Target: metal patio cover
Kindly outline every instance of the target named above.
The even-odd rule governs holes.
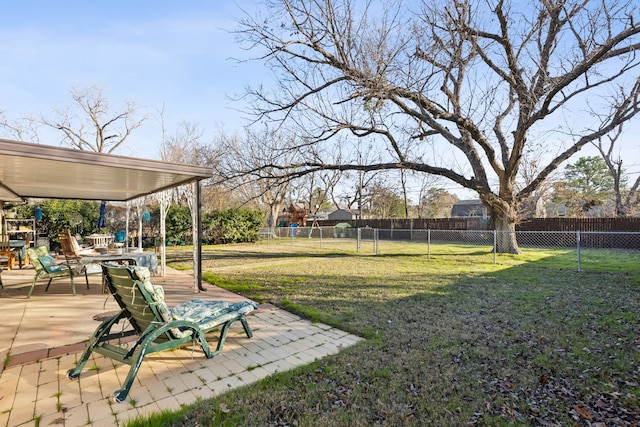
[[[20,201],[27,198],[77,199],[88,200],[127,201],[191,182],[211,178],[213,174],[211,168],[78,150],[33,143],[14,141],[0,138],[0,201]]]

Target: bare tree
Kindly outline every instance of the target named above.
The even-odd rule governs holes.
[[[178,125],[174,133],[168,136],[163,128],[163,141],[161,147],[160,153],[162,161],[212,167],[212,169],[219,160],[218,153],[212,145],[208,144],[203,141],[204,133],[199,124],[187,121],[182,121]],[[192,194],[191,185],[186,186],[175,189],[174,197],[176,202],[181,203],[190,201]],[[206,190],[215,184],[204,180],[203,184]],[[215,196],[215,192],[207,192],[209,196]]]
[[[38,143],[40,143],[38,123],[34,118],[28,116],[13,120],[9,120],[4,111],[0,110],[0,130],[2,130],[2,134],[7,137],[19,141]]]
[[[450,217],[452,209],[455,203],[459,201],[459,198],[445,189],[436,187],[430,187],[427,191],[423,199],[420,201],[427,218],[435,218]]]
[[[615,200],[615,208],[616,216],[630,216],[632,212],[634,205],[637,204],[638,192],[640,184],[640,174],[635,180],[629,189],[625,189],[625,172],[623,168],[623,160],[618,153],[616,154],[614,150],[617,140],[622,134],[623,127],[621,124],[613,133],[599,138],[594,144],[598,149],[613,179],[613,188]]]
[[[142,125],[146,118],[141,112],[140,108],[134,101],[127,101],[121,111],[112,110],[102,88],[97,85],[82,89],[72,88],[71,93],[74,102],[64,109],[56,111],[56,117],[51,119],[42,116],[41,122],[48,127],[62,132],[63,136],[62,143],[78,149],[106,153],[111,153],[124,143],[133,131]]]
[[[215,161],[215,152],[211,147],[203,143],[202,139],[204,134],[200,127],[197,123],[182,121],[178,125],[174,133],[168,136],[163,128],[163,141],[161,147],[160,153],[162,161],[196,165],[211,166]],[[173,196],[174,200],[178,203],[186,203],[191,207],[194,192],[192,186],[190,184],[174,189]]]
[[[173,135],[167,135],[164,126],[163,114],[161,111],[161,117],[163,125],[163,141],[161,151],[161,156],[164,161],[197,165],[209,166],[216,162],[216,153],[211,147],[202,142],[203,133],[198,124],[186,121],[181,122]],[[187,204],[191,213],[192,236],[194,240],[193,251],[193,259],[194,265],[198,265],[200,248],[197,246],[195,237],[198,231],[198,217],[202,207],[198,205],[199,199],[196,195],[199,183],[193,182],[177,188],[175,195],[178,201]],[[201,277],[196,277],[194,284],[195,292],[206,291],[200,282]],[[167,216],[163,205],[167,203],[165,193],[160,196],[161,208],[161,216]]]
[[[267,0],[268,15],[239,18],[237,35],[276,75],[275,86],[249,90],[257,118],[288,123],[307,133],[299,141],[312,156],[293,163],[273,163],[272,157],[262,163],[282,178],[325,169],[370,171],[403,168],[441,176],[477,193],[490,208],[495,227],[499,232],[498,251],[519,252],[515,232],[520,202],[534,192],[549,175],[584,146],[616,129],[639,112],[640,81],[637,77],[639,43],[640,4],[635,0],[537,0],[526,2],[495,0],[422,0],[419,11],[412,8],[417,2],[330,0]],[[334,138],[345,132],[371,141],[385,157],[374,163],[361,164],[346,155],[336,164],[316,155],[329,152],[342,140]],[[523,154],[530,145],[544,142],[548,153],[539,172],[527,186],[516,187]]]
[[[346,188],[338,198],[344,200],[346,209],[356,209],[359,211],[358,218],[364,218],[362,210],[366,207],[364,206],[370,205],[370,199],[372,192],[371,188],[380,187],[385,187],[387,184],[380,172],[369,172],[360,170],[356,175],[344,173],[342,183]]]
[[[212,146],[203,142],[204,133],[199,124],[194,122],[182,121],[178,124],[173,134],[169,134],[166,129],[164,107],[157,110],[157,119],[161,127],[162,135],[162,141],[160,149],[160,156],[163,161],[190,164],[195,164],[212,167],[218,161],[216,149]],[[211,182],[205,181],[202,190],[203,195],[202,199],[203,211],[209,211],[226,206],[225,201],[227,197],[222,186],[214,186]],[[172,201],[178,202],[183,201],[181,189],[175,188],[162,193],[162,197],[166,202],[166,210],[170,205]]]
[[[244,137],[221,135],[221,139],[218,144],[222,159],[216,168],[221,180],[235,192],[244,192],[244,201],[259,200],[268,209],[267,216],[267,226],[273,231],[277,224],[277,219],[285,204],[292,182],[296,178],[292,175],[284,179],[271,179],[278,171],[261,165],[273,163],[276,158],[284,162],[290,163],[294,161],[296,153],[288,149],[295,144],[296,137],[291,134],[276,132],[266,129],[255,131],[246,128]],[[243,171],[254,171],[248,174]]]
[[[405,169],[400,169],[400,183],[402,191],[402,196],[404,207],[404,218],[409,218],[409,203],[410,201],[408,196],[407,185],[407,173]]]
[[[198,123],[186,121],[182,121],[178,125],[173,135],[164,135],[161,150],[161,157],[164,161],[196,165],[211,166],[217,162],[217,152],[208,144],[203,141],[204,132]]]
[[[336,195],[336,189],[341,180],[343,174],[341,171],[333,170],[325,171],[319,176],[322,183],[322,187],[324,190],[326,197],[326,201],[331,203],[335,207],[340,207],[339,202]]]
[[[308,208],[311,215],[316,215],[324,207],[326,207],[328,200],[328,196],[327,183],[331,183],[333,174],[326,174],[318,172],[307,175],[301,180],[301,184],[299,185],[304,193],[305,204]]]
[[[557,183],[559,172],[555,171],[548,176],[544,180],[537,184],[536,189],[531,192],[527,197],[523,197],[520,201],[519,208],[519,218],[543,217],[547,216],[546,205],[551,198]],[[531,149],[524,151],[520,165],[519,178],[516,188],[518,192],[530,185],[537,178],[541,171],[541,167],[544,166],[544,151],[543,147],[529,147]]]
[[[406,205],[404,202],[403,197],[396,192],[393,188],[385,187],[380,185],[376,185],[369,189],[370,194],[368,199],[370,202],[370,211],[374,213],[376,217],[385,219],[388,218],[399,218],[406,217]]]
[[[447,191],[442,188],[441,178],[437,176],[428,174],[422,174],[418,177],[419,189],[418,195],[417,216],[419,218],[432,217],[433,213],[431,208],[428,204],[429,196],[433,191]],[[450,213],[450,208],[448,214],[443,213],[443,215],[448,217]]]

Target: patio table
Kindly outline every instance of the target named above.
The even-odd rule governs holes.
[[[95,263],[111,262],[120,263],[133,261],[136,265],[146,267],[150,270],[151,273],[157,273],[158,265],[157,255],[152,252],[128,252],[130,253],[118,254],[109,254],[93,256],[85,256],[81,258],[79,262],[84,268],[90,264]]]
[[[111,234],[92,234],[84,238],[89,241],[93,246],[98,247],[108,247],[110,243],[114,240],[114,236]]]
[[[17,256],[19,265],[19,269],[23,267],[23,264],[26,260],[26,240],[18,239],[11,239],[9,242],[11,249],[17,249]]]

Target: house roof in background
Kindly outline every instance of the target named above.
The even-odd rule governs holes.
[[[192,182],[211,178],[213,174],[212,168],[114,155],[4,139],[0,138],[0,201],[21,201],[27,198],[77,199],[86,200],[127,201]]]
[[[472,200],[461,200],[455,203],[451,210],[451,217],[483,217],[487,216],[487,208],[485,204],[479,199],[474,199]]]

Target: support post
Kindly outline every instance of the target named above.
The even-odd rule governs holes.
[[[379,229],[377,228],[375,229],[374,230],[374,239],[375,255],[378,255],[379,236]]]
[[[202,285],[202,264],[201,266],[202,258],[202,223],[201,210],[202,206],[201,195],[201,185],[200,181],[196,181],[195,186],[195,217],[197,226],[196,227],[196,233],[194,245],[196,246],[195,254],[197,259],[194,262],[194,274],[196,282],[196,288],[200,291],[207,291]]]
[[[497,264],[497,232],[494,228],[493,233],[493,254],[494,264]]]
[[[201,291],[205,290],[202,286],[202,188],[199,180],[196,184],[196,216],[198,219],[198,248],[197,252],[198,258],[198,285]]]
[[[580,231],[576,231],[577,254],[578,269],[577,269],[579,273],[581,270],[581,242]]]

